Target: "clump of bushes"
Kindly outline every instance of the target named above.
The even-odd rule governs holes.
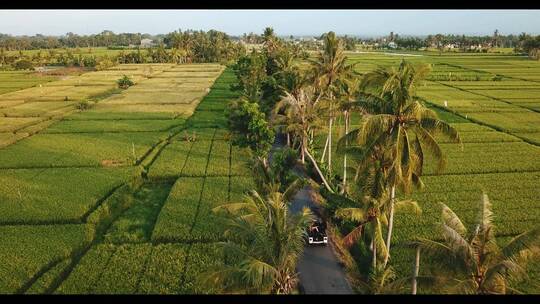
[[[135,84],[133,82],[127,75],[124,75],[123,77],[118,80],[117,81],[118,87],[122,89],[126,89]]]
[[[277,150],[273,155],[273,161],[271,165],[272,169],[275,173],[279,179],[280,184],[285,188],[293,182],[297,178],[292,169],[296,165],[298,158],[298,154],[296,150],[287,147],[282,149]]]
[[[194,130],[192,134],[190,134],[186,131],[184,131],[183,138],[183,140],[189,142],[193,142],[197,140],[197,137],[195,132]]]
[[[82,111],[90,109],[93,105],[89,102],[85,100],[80,102],[79,102],[75,105],[77,109]]]
[[[18,61],[12,66],[17,70],[32,70],[34,67],[31,61],[23,59]]]
[[[112,60],[107,56],[103,56],[105,57],[101,57],[97,62],[95,66],[96,70],[98,70],[98,71],[107,69],[116,65],[116,62]]]

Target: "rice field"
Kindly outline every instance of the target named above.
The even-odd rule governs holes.
[[[27,89],[0,95],[4,116],[0,122],[0,141],[6,143],[0,150],[0,199],[0,223],[5,247],[0,248],[1,258],[12,262],[0,265],[0,293],[55,294],[104,293],[211,293],[211,289],[197,283],[199,274],[220,263],[221,254],[215,244],[221,234],[218,220],[210,212],[211,207],[239,198],[253,186],[246,164],[247,151],[231,146],[222,117],[227,102],[237,95],[229,91],[232,73],[217,64],[183,65],[123,65],[110,70],[86,74],[63,81],[52,82],[39,88]],[[136,84],[126,90],[107,94],[123,74],[132,76]],[[130,183],[140,172],[140,167],[148,171],[148,182],[134,190],[135,195],[127,195]],[[103,94],[91,109],[82,111],[73,108],[75,101],[86,99]],[[49,117],[61,106],[71,110],[53,119]],[[195,136],[196,141],[186,141],[186,135]],[[56,99],[68,95],[68,101]],[[23,132],[34,126],[33,133]]]
[[[30,71],[0,71],[0,94],[7,93],[33,87],[41,85],[51,81],[57,80],[60,77],[42,75],[38,73]]]

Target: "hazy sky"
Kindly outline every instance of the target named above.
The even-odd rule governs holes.
[[[266,26],[272,26],[278,35],[306,35],[319,34],[331,30],[339,34],[359,35],[366,36],[387,34],[391,31],[401,34],[421,35],[441,33],[458,34],[492,34],[496,28],[502,34],[526,32],[532,34],[540,34],[540,10],[0,10],[0,32],[16,35],[33,35],[38,33],[46,35],[60,35],[70,32],[81,34],[95,34],[107,29],[116,32],[137,32],[154,34],[165,33],[178,29],[220,30],[232,35],[239,35],[245,32],[261,33]]]

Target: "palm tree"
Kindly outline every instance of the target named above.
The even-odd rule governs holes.
[[[405,293],[407,280],[406,278],[398,278],[394,270],[390,267],[384,267],[381,265],[379,265],[374,268],[371,268],[369,274],[364,282],[360,281],[359,284],[359,288],[363,294],[401,294]]]
[[[275,120],[276,126],[283,126],[287,133],[293,134],[300,143],[300,150],[301,160],[304,165],[306,155],[309,158],[329,191],[333,191],[320,170],[316,162],[309,152],[308,140],[312,135],[314,130],[320,127],[320,117],[322,116],[320,104],[321,94],[316,95],[314,87],[305,87],[297,90],[297,92],[289,92],[284,89],[285,97],[277,103],[274,109]]]
[[[343,238],[343,244],[348,247],[350,247],[363,235],[369,235],[369,246],[372,253],[372,268],[376,268],[378,264],[377,261],[379,257],[384,258],[388,255],[384,241],[382,229],[387,224],[386,219],[383,215],[385,206],[384,202],[367,196],[363,201],[355,201],[351,200],[349,203],[359,207],[342,208],[338,209],[334,215],[338,218],[351,220],[359,224],[352,231]]]
[[[413,242],[434,268],[435,277],[439,278],[445,285],[442,290],[449,293],[472,294],[503,294],[517,291],[509,286],[511,281],[522,279],[525,274],[526,263],[533,257],[538,257],[540,246],[540,227],[523,233],[515,237],[505,246],[500,248],[497,243],[495,235],[495,228],[492,222],[493,215],[488,197],[484,192],[481,199],[477,218],[472,230],[468,230],[456,214],[448,207],[442,203],[442,219],[441,228],[443,240],[437,241],[421,238]]]
[[[335,115],[336,106],[335,105],[335,92],[336,82],[341,79],[349,78],[351,76],[353,65],[346,65],[346,61],[347,57],[344,54],[344,48],[342,42],[336,37],[335,33],[331,31],[324,36],[324,47],[323,51],[319,53],[317,60],[312,61],[316,86],[325,92],[327,96],[329,120],[328,126],[329,126],[328,134],[324,150],[323,155],[328,151],[328,167],[330,176],[332,171],[331,160],[333,120]]]
[[[397,68],[379,68],[365,75],[361,83],[363,92],[359,94],[359,100],[353,105],[364,113],[364,118],[359,128],[348,133],[339,140],[338,147],[342,147],[347,143],[355,142],[362,147],[361,152],[355,156],[360,162],[364,162],[375,154],[382,150],[388,150],[391,154],[391,161],[387,166],[382,168],[386,173],[387,183],[389,187],[391,200],[395,200],[396,187],[400,187],[404,192],[408,193],[414,184],[419,188],[422,184],[420,177],[422,173],[425,151],[430,152],[438,163],[437,169],[438,173],[444,168],[446,161],[442,151],[434,137],[435,132],[448,136],[454,142],[461,143],[460,137],[457,131],[447,123],[439,119],[436,113],[432,110],[427,108],[420,99],[415,96],[415,89],[430,71],[430,66],[414,66],[404,60]],[[389,253],[393,226],[394,204],[392,203],[388,214],[389,222],[386,244]],[[389,262],[387,256],[385,263]]]
[[[388,225],[388,221],[386,215],[391,207],[392,202],[389,197],[386,190],[377,197],[367,196],[360,200],[347,198],[342,196],[340,199],[348,201],[348,205],[353,207],[341,208],[336,211],[335,216],[339,218],[350,220],[357,223],[357,226],[348,234],[343,239],[343,244],[350,248],[367,230],[370,235],[370,247],[372,251],[372,268],[377,267],[377,257],[382,257],[385,261],[389,253],[384,240],[382,231],[383,227]],[[421,210],[416,202],[411,200],[401,200],[393,203],[395,209],[399,211],[404,210],[412,210],[417,214],[421,213]]]
[[[311,212],[306,208],[299,214],[290,214],[287,204],[293,193],[289,192],[282,193],[274,192],[263,197],[255,191],[250,191],[244,202],[227,204],[214,208],[213,211],[225,214],[228,220],[225,235],[230,241],[220,243],[224,250],[226,263],[215,271],[203,275],[206,282],[215,286],[220,286],[226,293],[256,293],[289,294],[294,290],[297,282],[296,264],[304,248],[304,241],[305,229],[312,218]]]
[[[252,161],[250,165],[252,171],[257,192],[262,195],[267,195],[276,192],[280,192],[282,188],[285,193],[295,193],[304,186],[305,180],[297,176],[291,180],[283,183],[279,175],[280,174],[279,170],[290,170],[293,168],[277,168],[274,161],[270,166],[268,161],[257,155]],[[291,195],[285,195],[288,197]]]
[[[305,77],[296,66],[292,66],[282,70],[276,76],[280,84],[279,89],[283,92],[289,92],[293,96],[298,99],[300,91],[305,85],[307,81]],[[279,125],[285,130],[287,141],[287,146],[291,147],[291,133],[286,131],[287,123]]]
[[[346,80],[340,81],[338,89],[340,90],[342,98],[340,108],[343,112],[344,120],[344,135],[349,133],[350,123],[350,113],[355,100],[359,91],[359,85],[360,81],[358,77]],[[342,193],[347,194],[347,154],[344,154],[343,167],[343,178]],[[348,145],[348,141],[345,141],[345,150]]]

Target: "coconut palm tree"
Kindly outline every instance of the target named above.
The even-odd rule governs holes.
[[[286,126],[286,131],[294,135],[300,142],[300,151],[302,163],[305,163],[305,150],[307,150],[308,142],[312,130],[319,127],[319,123],[321,114],[320,101],[321,94],[316,96],[312,88],[306,87],[290,92],[284,91],[285,97],[278,102],[274,109],[275,121],[277,125],[282,125]]]
[[[369,273],[365,281],[359,281],[358,287],[363,294],[402,294],[406,292],[407,284],[407,278],[398,278],[395,272],[392,267],[384,267],[381,265],[379,265],[374,268],[371,268]]]
[[[527,262],[533,257],[537,257],[540,250],[540,227],[523,233],[515,237],[505,246],[500,248],[496,240],[492,209],[488,196],[484,193],[480,202],[478,213],[473,229],[469,230],[455,213],[448,207],[442,203],[442,221],[441,225],[442,241],[437,241],[421,238],[412,243],[420,249],[425,259],[433,268],[434,277],[439,278],[444,285],[442,290],[449,293],[472,294],[504,294],[510,292],[516,292],[516,290],[509,286],[511,281],[522,279],[526,273],[525,268]]]
[[[221,267],[213,272],[204,274],[205,281],[213,286],[220,286],[227,293],[255,293],[288,294],[293,291],[297,283],[296,263],[303,252],[305,229],[312,219],[312,215],[308,208],[304,208],[302,212],[294,215],[289,213],[288,202],[291,198],[292,193],[273,192],[264,197],[255,191],[250,191],[244,202],[227,204],[214,208],[213,211],[227,215],[227,228],[224,236],[230,240],[221,244],[224,250],[226,263]]]
[[[346,219],[357,223],[357,226],[343,238],[343,244],[348,247],[352,247],[362,235],[369,234],[370,249],[372,250],[372,268],[377,267],[377,258],[380,257],[385,260],[389,253],[384,240],[382,231],[383,227],[388,225],[388,220],[386,216],[392,203],[385,188],[382,193],[377,197],[367,196],[360,200],[341,197],[340,200],[348,200],[348,205],[355,207],[340,208],[335,213],[336,218]],[[393,203],[394,207],[397,211],[405,210],[412,211],[417,214],[421,213],[421,210],[416,202],[411,200],[401,200]]]
[[[360,82],[359,78],[354,78],[350,79],[347,79],[339,82],[339,86],[338,88],[340,92],[341,98],[340,110],[343,112],[344,122],[344,131],[343,135],[349,133],[350,123],[350,116],[353,105],[359,92],[359,86]],[[345,153],[343,163],[343,176],[342,193],[347,194],[347,155]],[[348,145],[347,139],[344,144],[346,149]]]
[[[262,195],[267,195],[271,193],[284,191],[286,197],[290,197],[304,186],[305,180],[299,177],[294,178],[289,181],[283,182],[280,178],[280,170],[290,170],[293,168],[281,168],[275,165],[275,161],[269,166],[269,162],[263,159],[259,155],[252,160],[250,166],[251,166],[257,192]]]
[[[322,115],[320,104],[322,94],[316,94],[314,87],[305,87],[298,90],[294,96],[293,93],[284,90],[285,97],[276,104],[273,114],[275,115],[274,121],[277,126],[282,126],[286,132],[294,135],[295,139],[298,139],[300,143],[299,147],[302,162],[304,165],[306,155],[308,157],[317,171],[327,189],[331,192],[333,191],[320,170],[315,160],[309,152],[309,139],[312,135],[314,130],[320,127],[320,118]]]
[[[279,88],[283,92],[288,92],[296,98],[299,98],[300,91],[305,85],[307,81],[305,76],[297,67],[293,67],[289,69],[283,70],[276,75],[280,84],[281,84]],[[291,147],[291,133],[286,131],[287,123],[283,124],[278,124],[277,126],[282,128],[281,132],[286,133],[287,142],[287,146]]]
[[[328,113],[329,117],[328,124],[328,134],[323,154],[328,153],[328,167],[330,176],[332,171],[331,161],[332,149],[332,139],[333,121],[337,107],[335,103],[336,98],[335,89],[338,80],[351,77],[353,69],[353,65],[347,65],[346,62],[347,57],[344,54],[344,47],[342,42],[336,37],[335,33],[331,31],[324,35],[324,47],[322,52],[320,52],[317,59],[313,61],[314,81],[316,86],[326,93],[326,99],[328,106]]]
[[[413,185],[420,187],[425,152],[430,152],[437,162],[438,173],[444,168],[446,161],[443,152],[433,136],[437,133],[447,136],[454,142],[461,143],[460,137],[457,131],[447,123],[439,119],[434,111],[426,107],[420,99],[415,96],[415,90],[431,69],[428,65],[414,66],[403,60],[397,68],[379,68],[365,75],[361,83],[361,91],[358,101],[353,105],[364,113],[363,119],[359,128],[350,132],[341,138],[337,147],[342,147],[347,143],[355,143],[363,148],[360,153],[355,156],[359,161],[364,162],[375,154],[377,150],[387,150],[391,152],[391,161],[388,166],[384,167],[392,201],[396,199],[396,187],[400,187],[404,192],[408,193]],[[392,204],[389,211],[389,223],[386,241],[387,250],[390,251],[390,246],[393,227],[393,217],[394,213]],[[387,256],[385,263],[389,260]]]

